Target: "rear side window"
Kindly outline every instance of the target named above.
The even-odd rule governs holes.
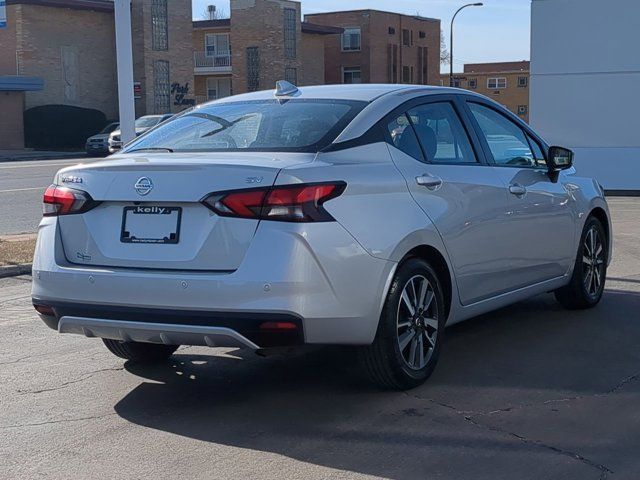
[[[365,106],[366,102],[334,100],[318,100],[292,99],[283,101],[274,99],[266,100],[212,104],[190,110],[169,120],[129,145],[123,152],[144,149],[170,149],[176,152],[239,151],[292,151],[313,152],[318,151],[330,144],[348,124]]]
[[[516,124],[503,115],[488,107],[475,103],[467,103],[485,138],[497,166],[530,167],[536,166],[535,157],[524,131]]]

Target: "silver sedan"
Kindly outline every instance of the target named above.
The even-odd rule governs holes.
[[[33,304],[45,323],[60,332],[101,338],[112,353],[133,361],[163,361],[183,344],[242,347],[260,351],[306,344],[344,344],[357,346],[369,377],[384,387],[402,389],[416,386],[428,379],[438,361],[446,326],[548,291],[566,308],[591,308],[600,301],[611,256],[611,223],[602,188],[595,180],[576,176],[571,150],[550,146],[528,126],[498,104],[482,96],[456,89],[403,85],[357,85],[302,87],[280,82],[276,90],[229,97],[191,109],[158,126],[104,162],[67,168],[59,172],[44,196],[44,210],[34,262]]]

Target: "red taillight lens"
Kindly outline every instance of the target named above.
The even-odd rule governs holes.
[[[72,214],[83,213],[94,207],[98,203],[93,201],[91,197],[85,192],[55,185],[51,185],[45,190],[43,201],[43,216],[55,216]]]
[[[343,182],[332,182],[330,183],[293,185],[216,193],[209,195],[203,200],[204,204],[220,216],[224,216],[294,222],[313,222],[334,221],[333,217],[322,207],[323,203],[341,195],[347,185]]]

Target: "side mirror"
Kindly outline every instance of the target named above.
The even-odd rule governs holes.
[[[548,158],[549,168],[550,171],[556,171],[568,169],[572,167],[573,163],[573,153],[571,150],[561,147],[553,146],[549,148]]]

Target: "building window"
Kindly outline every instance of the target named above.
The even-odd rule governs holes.
[[[522,116],[527,115],[528,111],[528,106],[526,105],[519,105],[517,109],[517,113]]]
[[[394,27],[389,27],[388,30],[389,35],[395,35],[395,31],[396,32]]]
[[[293,68],[289,67],[285,69],[285,75],[284,80],[294,85],[297,85],[297,68]]]
[[[351,28],[345,28],[341,38],[342,38],[342,51],[360,51],[361,47],[361,31],[360,27],[353,27]]]
[[[526,88],[528,85],[528,77],[525,77],[522,76],[518,77],[518,87],[522,88]]]
[[[247,57],[247,87],[248,91],[257,91],[260,86],[259,78],[260,72],[260,53],[258,47],[249,47],[246,49]]]
[[[468,88],[473,90],[477,89],[477,79],[475,78],[473,78],[468,80]]]
[[[398,73],[397,62],[398,64],[398,45],[392,44],[388,44],[387,53],[387,64],[388,68],[387,77],[387,83],[397,83]]]
[[[168,61],[160,60],[156,60],[153,67],[154,73],[154,110],[156,114],[165,114],[171,111],[170,98],[170,70]]]
[[[359,66],[357,67],[343,67],[343,73],[342,71],[343,81],[344,84],[357,84],[361,83],[361,70]]]
[[[488,78],[487,81],[487,88],[493,90],[502,89],[506,89],[507,87],[507,79],[504,77],[497,77],[493,78]]]
[[[453,77],[451,83],[453,84],[450,86],[457,88],[461,88],[461,81],[459,78]]]
[[[230,78],[226,78],[209,77],[207,80],[207,100],[213,100],[226,97],[231,95],[231,83]]]
[[[402,42],[403,46],[409,46],[411,45],[411,41],[412,33],[409,29],[403,29],[402,32]]]
[[[207,57],[226,56],[230,54],[229,41],[229,34],[205,34],[205,53]]]
[[[428,47],[418,47],[418,83],[423,84],[427,84],[428,72]]]
[[[283,8],[284,16],[284,40],[285,58],[290,59],[296,59],[296,44],[297,30],[296,9],[288,8]]]
[[[152,49],[158,51],[168,50],[168,23],[167,0],[152,0],[151,10],[152,30]]]
[[[402,83],[410,83],[411,81],[411,70],[409,66],[403,66],[402,69]]]
[[[426,38],[426,32],[422,31],[419,31],[419,38],[422,39]]]

